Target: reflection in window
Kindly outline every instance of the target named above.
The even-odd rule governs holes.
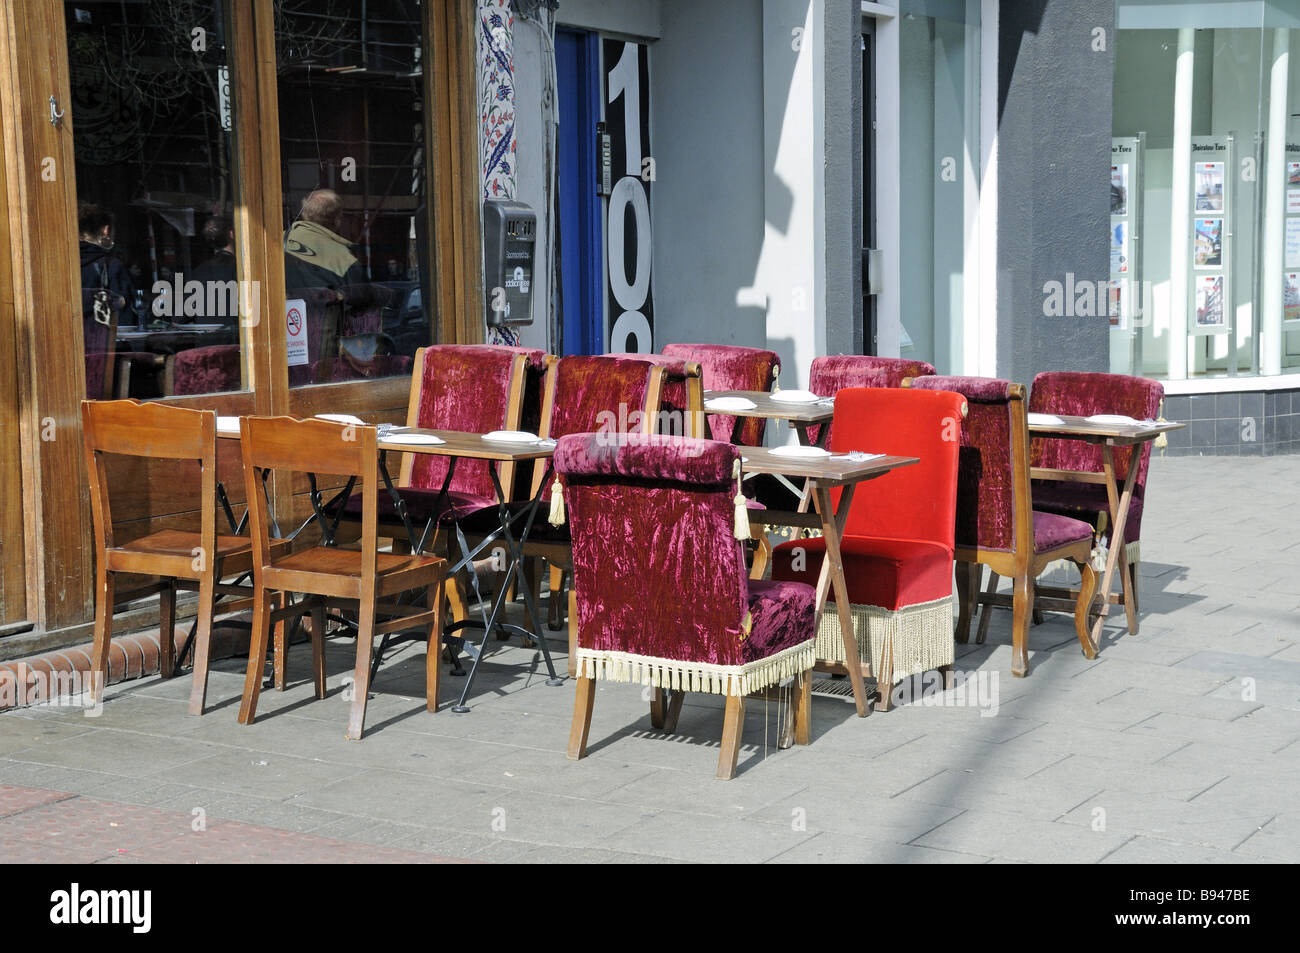
[[[276,5],[276,35],[285,238],[287,352],[290,386],[409,374],[415,350],[433,341],[427,294],[425,143],[420,6],[413,0],[338,0],[310,3],[281,0]]]
[[[232,101],[226,52],[226,4],[220,0],[149,0],[127,3],[79,2],[65,4],[72,100],[69,112],[74,135],[87,397],[150,397],[238,390],[241,386],[239,303],[252,307],[254,290],[237,282],[233,225]]]

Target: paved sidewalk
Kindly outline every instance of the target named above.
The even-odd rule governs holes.
[[[330,644],[328,699],[311,698],[307,647],[294,646],[287,693],[265,692],[254,727],[234,722],[243,675],[235,659],[216,663],[209,692],[214,708],[201,719],[185,715],[190,679],[145,679],[114,686],[98,718],[67,707],[0,713],[0,783],[39,792],[0,792],[0,799],[36,798],[35,806],[0,818],[0,859],[67,859],[39,813],[65,811],[88,848],[77,859],[115,859],[114,823],[162,832],[156,841],[135,840],[136,859],[234,859],[227,845],[204,857],[189,827],[197,809],[207,818],[207,835],[249,845],[247,859],[402,859],[419,854],[489,861],[1255,862],[1300,861],[1300,490],[1300,457],[1154,459],[1143,527],[1142,630],[1136,637],[1112,620],[1097,660],[1083,659],[1068,616],[1052,614],[1031,632],[1031,675],[1010,677],[1010,613],[996,613],[986,645],[959,646],[958,669],[971,676],[966,692],[930,695],[860,721],[840,698],[815,697],[813,745],[776,751],[777,705],[751,701],[737,779],[713,781],[722,719],[719,699],[690,695],[674,736],[654,732],[639,687],[599,683],[588,759],[573,764],[564,758],[574,690],[546,686],[537,652],[512,643],[485,662],[471,714],[448,711],[458,680],[444,677],[443,712],[423,711],[423,650],[410,645],[380,671],[362,743],[345,741],[344,677],[351,672],[352,642]],[[563,640],[555,633],[556,660],[563,665]]]

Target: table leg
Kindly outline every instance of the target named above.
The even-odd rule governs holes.
[[[830,589],[834,589],[842,636],[845,661],[852,687],[858,715],[863,718],[869,714],[864,676],[870,677],[870,662],[862,663],[852,622],[851,604],[844,575],[840,542],[856,486],[851,484],[842,488],[838,509],[833,506],[830,491],[826,488],[814,486],[813,493],[822,518],[825,553],[817,587],[817,607],[814,620],[814,632],[820,623]]]
[[[1100,604],[1097,618],[1093,625],[1090,636],[1094,653],[1099,648],[1103,625],[1109,610],[1109,599],[1113,579],[1123,547],[1124,534],[1138,467],[1132,460],[1122,492],[1117,491],[1112,448],[1110,442],[1102,443],[1103,463],[1112,525],[1111,544],[1099,592]]]

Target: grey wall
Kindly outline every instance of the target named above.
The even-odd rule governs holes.
[[[701,3],[696,0],[664,0],[660,5],[663,38],[650,46],[651,147],[657,163],[651,210],[654,233],[655,347],[678,340],[760,346],[766,345],[765,316],[761,308],[736,304],[737,289],[751,286],[764,235],[764,160],[762,74],[762,9],[760,0],[728,0],[727,4]]]
[[[547,44],[540,30],[516,16],[513,34],[515,74],[517,191],[516,199],[531,206],[538,215],[538,236],[535,249],[533,325],[519,328],[520,344],[546,349],[550,343],[549,327],[551,288],[549,272],[546,267],[549,235],[546,225],[545,172],[546,160],[546,140],[543,110],[544,71],[549,72],[549,62],[544,53]]]
[[[832,2],[824,4],[824,147],[825,151],[824,176],[825,201],[823,226],[819,231],[824,237],[824,335],[821,339],[822,354],[857,353],[853,331],[861,326],[862,300],[861,261],[862,236],[861,197],[862,131],[861,14],[857,4]]]
[[[1079,280],[1108,280],[1109,176],[1115,10],[1113,0],[1005,0],[999,6],[998,241],[998,376],[1027,383],[1040,371],[1068,369],[1106,371],[1109,363],[1108,320],[1104,313],[1093,317],[1045,317],[1043,286],[1048,281],[1064,282],[1069,271]],[[1106,30],[1106,51],[1092,50],[1092,31],[1099,26]]]

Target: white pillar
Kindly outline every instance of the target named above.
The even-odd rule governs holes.
[[[1282,315],[1283,311],[1284,220],[1287,182],[1286,157],[1288,106],[1289,30],[1281,28],[1273,31],[1273,61],[1271,66],[1269,112],[1266,142],[1267,150],[1261,278],[1262,286],[1255,326],[1260,337],[1260,374],[1265,375],[1280,375],[1283,347]]]
[[[1188,251],[1191,222],[1191,140],[1194,76],[1194,54],[1195,32],[1193,28],[1181,28],[1178,33],[1178,51],[1175,72],[1175,81],[1171,197],[1170,265],[1170,314],[1168,358],[1168,379],[1173,380],[1186,379],[1195,339],[1188,336],[1189,284],[1190,280]]]

